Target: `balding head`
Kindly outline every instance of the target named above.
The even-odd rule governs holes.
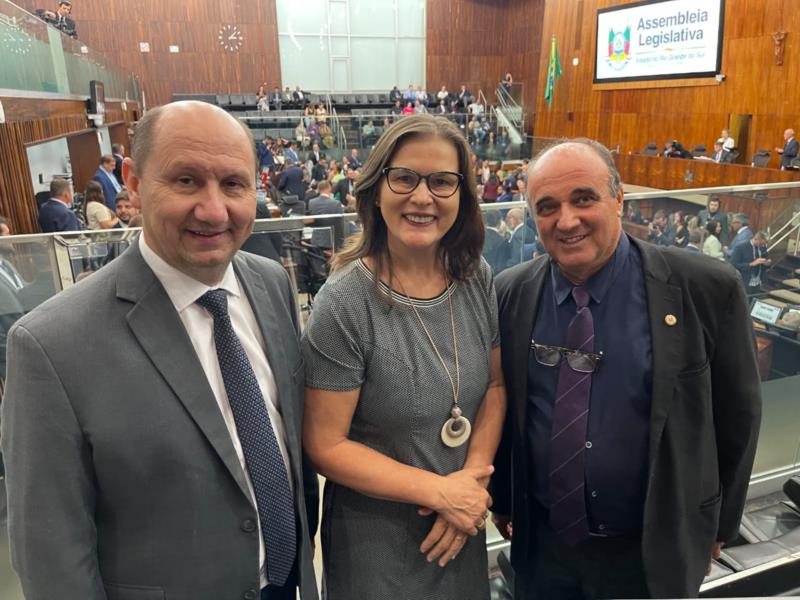
[[[142,210],[144,238],[148,246],[170,265],[189,276],[210,286],[218,285],[234,255],[251,233],[256,207],[255,180],[256,172],[252,136],[238,121],[219,108],[201,102],[180,102],[163,106],[148,113],[140,124],[133,141],[133,157],[124,160],[123,171],[133,205]]]
[[[790,128],[785,130],[784,135],[785,140],[787,140],[791,139],[795,137],[795,131]]]
[[[156,138],[162,134],[169,135],[168,126],[177,119],[190,122],[200,129],[204,118],[214,118],[226,120],[230,123],[231,127],[236,126],[242,131],[250,147],[254,148],[254,141],[250,129],[245,125],[220,108],[207,103],[195,101],[182,101],[168,104],[149,110],[146,114],[137,124],[131,147],[131,157],[140,175],[143,174],[147,161],[152,154],[158,142]],[[256,160],[254,149],[252,149],[254,165]],[[162,117],[167,117],[167,122],[161,123]]]

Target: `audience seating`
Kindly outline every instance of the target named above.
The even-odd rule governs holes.
[[[751,166],[755,167],[759,167],[763,168],[768,166],[770,159],[770,153],[766,150],[760,149],[752,156]]]
[[[707,149],[705,145],[701,144],[696,144],[698,145],[695,145],[692,151],[692,155],[695,157],[706,156],[707,154]]]
[[[651,142],[647,144],[643,150],[643,154],[649,156],[654,156],[658,155],[658,147],[656,143]]]
[[[216,104],[221,107],[225,108],[230,106],[231,102],[230,95],[226,94],[216,95]]]

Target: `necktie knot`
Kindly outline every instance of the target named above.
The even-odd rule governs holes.
[[[582,286],[577,286],[572,288],[572,295],[575,302],[579,310],[588,306],[590,299],[590,295],[586,288]]]
[[[227,292],[223,289],[215,289],[208,291],[201,296],[196,302],[210,313],[215,320],[228,315],[228,311]]]

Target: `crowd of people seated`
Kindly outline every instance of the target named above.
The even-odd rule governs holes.
[[[771,265],[767,248],[767,235],[763,232],[754,232],[750,229],[748,217],[743,213],[728,214],[721,210],[719,198],[711,196],[706,207],[694,215],[685,214],[681,209],[668,214],[663,210],[657,210],[650,221],[643,217],[635,200],[626,203],[623,218],[628,222],[646,226],[648,230],[647,240],[658,245],[682,248],[690,252],[701,253],[716,259],[730,262],[740,274],[747,293],[751,295],[761,292],[767,271]]]

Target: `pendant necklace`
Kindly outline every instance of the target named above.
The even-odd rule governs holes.
[[[460,373],[457,343],[451,290],[447,289],[454,352],[455,362],[455,381],[417,309],[415,304],[398,278],[396,278],[403,294],[408,301],[416,317],[423,329],[450,382],[453,395],[453,401],[449,417],[444,424],[441,430],[441,440],[447,446],[453,448],[461,446],[469,439],[471,432],[471,422],[462,415],[462,410],[458,404],[458,399],[460,391]]]

